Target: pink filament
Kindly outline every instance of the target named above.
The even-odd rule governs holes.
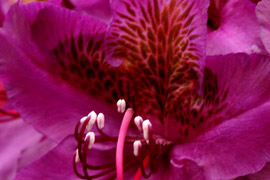
[[[116,150],[116,166],[117,180],[123,180],[123,156],[124,144],[127,131],[131,120],[134,113],[134,112],[130,107],[125,113],[122,122],[118,138]]]
[[[142,176],[142,173],[140,167],[137,171],[133,180],[140,180]],[[149,163],[149,155],[147,155],[143,161],[143,167],[146,168]]]

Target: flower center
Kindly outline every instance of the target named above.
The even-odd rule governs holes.
[[[158,135],[153,134],[151,120],[144,120],[139,116],[134,117],[134,123],[140,132],[142,136],[128,136],[127,134],[129,125],[134,115],[134,111],[130,108],[126,110],[125,108],[126,104],[124,100],[119,100],[117,103],[117,109],[119,113],[124,113],[123,118],[118,137],[113,137],[106,134],[103,130],[105,123],[105,117],[103,113],[99,113],[98,115],[93,111],[79,121],[76,126],[75,131],[75,138],[77,142],[77,149],[73,157],[73,163],[74,171],[79,178],[86,179],[93,179],[101,177],[108,179],[113,179],[124,180],[124,172],[138,166],[138,169],[134,179],[138,179],[142,176],[146,178],[150,177],[152,173],[156,172],[158,169],[162,159],[167,156],[174,143],[165,139]],[[107,163],[99,165],[90,164],[87,159],[87,158],[91,157],[91,150],[95,149],[95,145],[112,143],[113,141],[114,145],[113,152],[115,148],[116,143],[115,159]],[[129,147],[133,145],[131,154],[131,147],[128,153],[124,152],[126,146]],[[92,130],[95,124],[98,135]],[[79,161],[81,165],[81,171],[78,170],[78,165]]]

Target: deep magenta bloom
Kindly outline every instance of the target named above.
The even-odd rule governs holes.
[[[170,0],[166,1],[156,0],[126,1],[112,0],[113,18],[109,26],[94,18],[61,7],[43,3],[34,3],[25,5],[17,4],[12,7],[0,35],[0,72],[8,88],[9,97],[24,119],[48,137],[60,143],[57,147],[37,161],[20,171],[16,179],[95,179],[146,179],[221,180],[228,180],[255,173],[263,169],[270,158],[270,120],[270,91],[270,61],[269,56],[257,54],[231,54],[224,56],[206,56],[207,10],[209,4],[207,0]]]

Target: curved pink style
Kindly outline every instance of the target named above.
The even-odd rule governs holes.
[[[134,112],[130,107],[125,113],[120,129],[119,136],[117,143],[116,154],[116,165],[117,179],[119,180],[123,180],[123,153],[125,141],[126,135],[129,125],[131,121],[132,115],[133,117]]]

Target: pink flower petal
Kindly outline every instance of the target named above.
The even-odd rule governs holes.
[[[252,174],[242,177],[235,179],[238,180],[269,180],[270,176],[270,166],[268,162],[263,168],[263,169],[256,173]]]
[[[0,55],[1,60],[4,65],[1,68],[1,74],[7,85],[8,93],[14,106],[20,113],[24,119],[46,135],[59,141],[67,135],[74,132],[75,125],[79,119],[86,115],[91,111],[103,112],[107,116],[106,123],[110,124],[111,122],[118,127],[121,119],[120,115],[116,111],[116,106],[111,99],[109,104],[105,99],[108,95],[112,99],[110,84],[118,79],[113,78],[111,73],[107,73],[108,66],[104,61],[102,54],[102,44],[107,25],[95,19],[87,16],[83,16],[75,12],[45,3],[33,3],[25,5],[16,4],[9,12],[7,20],[4,26],[4,33],[0,35],[1,40],[0,45],[1,50]],[[14,34],[10,38],[9,34]],[[114,118],[119,120],[113,121]]]
[[[23,163],[17,163],[21,157],[21,152],[28,148],[41,145],[40,139],[42,138],[42,135],[36,131],[30,126],[23,122],[22,119],[16,119],[9,122],[1,123],[0,130],[1,131],[0,136],[0,147],[1,145],[0,154],[1,159],[0,164],[0,175],[1,179],[10,180],[14,178],[16,174],[18,168],[22,167],[37,159],[44,154],[39,151],[32,151],[31,155],[23,158],[26,161]],[[44,149],[45,151],[52,146],[48,146],[48,147]]]
[[[270,145],[269,141],[270,135],[268,132],[270,131],[270,103],[266,103],[258,107],[252,109],[240,115],[225,122],[202,135],[192,142],[176,146],[172,153],[172,158],[180,161],[183,159],[187,159],[194,162],[203,169],[206,179],[230,179],[256,172],[263,168],[266,162],[269,162],[270,154]]]
[[[207,37],[207,47],[206,49],[207,55],[218,55],[231,53],[242,52],[250,53],[257,52],[261,52],[265,51],[259,36],[260,28],[255,13],[255,9],[256,5],[249,0],[229,0],[225,3],[221,5],[224,7],[218,7],[220,18],[220,27],[216,30],[211,30],[209,29]],[[220,1],[224,3],[224,0]]]

